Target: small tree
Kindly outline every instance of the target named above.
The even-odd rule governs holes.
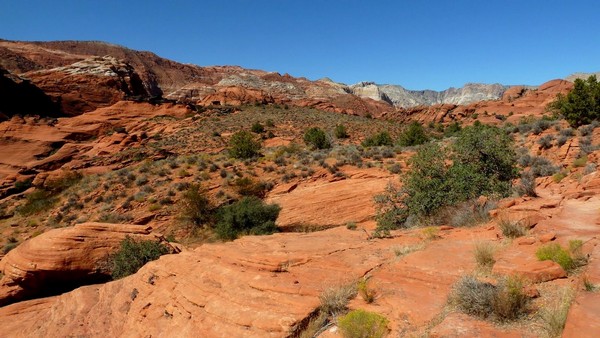
[[[576,127],[590,123],[594,120],[600,119],[600,84],[597,80],[595,75],[591,75],[587,80],[577,79],[575,80],[573,89],[566,95],[558,94],[556,100],[550,104],[548,108],[556,113],[560,113],[572,127]]]
[[[429,139],[426,134],[425,130],[421,124],[415,121],[408,126],[408,128],[399,136],[398,143],[401,146],[414,146],[426,143]]]
[[[229,152],[230,156],[240,159],[247,159],[252,158],[258,156],[261,148],[261,144],[257,141],[251,133],[247,131],[240,131],[233,134],[229,142]]]
[[[314,127],[307,130],[304,135],[304,140],[305,144],[315,149],[326,149],[331,147],[331,144],[325,132],[321,129],[317,127]]]

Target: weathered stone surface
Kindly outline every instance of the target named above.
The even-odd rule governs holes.
[[[348,178],[339,181],[327,182],[321,181],[290,186],[286,185],[280,188],[275,188],[269,195],[267,199],[269,203],[278,203],[283,208],[276,223],[284,229],[292,229],[305,226],[328,227],[344,225],[349,222],[363,222],[371,220],[375,212],[373,196],[383,192],[388,183],[393,179],[391,175],[379,169],[373,168],[359,171],[350,169],[346,171]]]
[[[0,283],[0,306],[9,303],[48,292],[48,286],[66,284],[81,285],[97,279],[101,276],[99,263],[108,255],[116,250],[127,235],[137,238],[156,240],[161,240],[162,237],[152,234],[149,228],[141,226],[117,224],[91,223],[85,223],[69,228],[54,229],[27,241],[8,253],[0,262],[0,271],[4,272]]]
[[[550,260],[542,261],[512,259],[504,258],[498,260],[494,265],[492,273],[502,275],[511,275],[515,274],[523,277],[531,282],[535,283],[549,281],[559,278],[566,277],[566,273],[561,266]]]

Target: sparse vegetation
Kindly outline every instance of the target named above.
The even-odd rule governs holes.
[[[342,313],[347,309],[347,305],[349,301],[355,297],[357,293],[356,285],[353,283],[349,283],[335,287],[331,287],[324,290],[319,297],[320,301],[320,311],[327,314],[332,316],[336,316]]]
[[[488,282],[483,282],[472,276],[463,276],[453,287],[451,294],[449,298],[450,303],[457,307],[460,311],[470,315],[482,318],[489,318],[504,322],[514,320],[524,315],[528,310],[528,299],[523,292],[523,283],[519,278],[514,276],[505,278],[501,280],[495,285]]]
[[[363,278],[359,280],[357,284],[357,288],[358,292],[364,301],[370,304],[371,303],[375,300],[375,294],[376,294],[375,290],[371,289],[368,284],[368,278]]]
[[[383,316],[376,313],[359,309],[350,312],[344,316],[340,317],[338,320],[338,325],[344,338],[362,338],[366,337],[373,338],[383,338],[388,332],[387,326],[389,321]]]
[[[349,134],[348,134],[345,126],[340,124],[337,124],[334,130],[334,136],[338,139],[344,139],[349,138]]]
[[[540,260],[551,260],[559,264],[567,273],[571,272],[578,267],[587,263],[587,259],[581,253],[581,248],[582,242],[578,240],[574,240],[569,243],[569,249],[565,249],[557,243],[549,243],[539,248],[536,252],[536,257]]]
[[[476,263],[477,263],[478,267],[482,268],[487,269],[491,268],[495,262],[494,254],[496,250],[496,248],[492,243],[488,242],[477,242],[474,247],[474,251],[473,251]]]
[[[121,243],[119,250],[109,257],[108,262],[110,273],[113,279],[119,279],[135,273],[144,265],[149,262],[157,259],[162,255],[167,254],[169,251],[167,247],[159,242],[148,240],[136,240],[131,237],[127,236]]]
[[[393,145],[393,141],[390,135],[387,131],[383,131],[366,138],[362,143],[362,146],[365,147],[391,146]]]
[[[252,196],[250,197],[244,197],[240,200],[228,206],[222,207],[218,213],[218,221],[215,226],[215,232],[220,239],[225,240],[233,240],[242,235],[264,235],[271,234],[278,231],[275,222],[281,209],[278,205],[268,205],[258,198]]]
[[[500,217],[497,223],[503,235],[508,238],[516,238],[521,237],[527,234],[527,230],[525,226],[519,221],[512,220],[506,216],[502,216],[504,217]]]
[[[564,329],[570,307],[574,297],[574,290],[568,288],[564,288],[557,297],[553,298],[551,303],[546,305],[539,311],[539,315],[542,322],[542,327],[550,337],[560,337]]]

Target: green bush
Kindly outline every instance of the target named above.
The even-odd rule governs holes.
[[[425,131],[425,130],[421,124],[415,121],[411,123],[405,131],[399,136],[398,143],[401,146],[414,146],[426,143],[429,139]]]
[[[554,102],[549,105],[549,109],[556,113],[560,113],[571,126],[575,127],[590,123],[594,120],[600,119],[600,84],[597,80],[595,75],[591,75],[587,80],[577,79],[575,80],[573,89],[566,95],[559,94]]]
[[[551,260],[559,264],[564,270],[568,272],[573,270],[576,266],[575,261],[571,255],[569,251],[563,248],[557,243],[551,243],[541,247],[537,249],[536,253],[536,257],[541,261],[547,260]]]
[[[214,213],[214,208],[206,195],[206,191],[198,184],[191,184],[188,188],[182,195],[180,202],[181,214],[182,218],[187,221],[198,227],[206,224],[210,222]]]
[[[215,231],[218,237],[223,240],[235,240],[238,236],[247,234],[254,235],[262,235],[271,234],[278,231],[275,222],[281,209],[277,204],[267,205],[258,198],[252,196],[250,197],[244,197],[240,200],[230,205],[220,208],[218,215],[218,221],[215,227]]]
[[[260,134],[264,132],[265,130],[264,126],[259,122],[255,122],[251,127],[251,132],[258,134]]]
[[[345,126],[343,125],[336,125],[334,132],[334,136],[339,139],[344,139],[349,137]]]
[[[344,338],[380,338],[385,336],[388,331],[387,326],[389,321],[383,316],[376,313],[359,309],[350,312],[344,316],[340,317],[338,320],[338,325]]]
[[[252,158],[258,156],[261,148],[261,144],[257,141],[251,133],[246,131],[240,131],[233,134],[229,142],[229,152],[230,156],[240,159],[247,159]]]
[[[317,127],[314,127],[307,130],[304,135],[304,140],[305,144],[314,149],[326,149],[331,147],[331,144],[325,132],[321,129]]]
[[[364,147],[385,146],[391,146],[393,145],[393,141],[391,137],[388,132],[384,131],[379,133],[378,133],[369,137],[362,142],[362,146]]]
[[[167,247],[159,242],[148,240],[144,240],[138,241],[128,236],[121,242],[119,250],[109,257],[109,267],[111,275],[113,279],[119,279],[135,273],[148,262],[158,259],[162,255],[167,254],[169,251]]]
[[[402,177],[403,186],[402,190],[390,189],[384,194],[376,197],[378,227],[388,229],[392,226],[399,226],[412,216],[418,218],[432,216],[443,208],[476,198],[481,195],[496,197],[506,197],[511,191],[511,182],[517,175],[516,158],[511,139],[500,129],[483,125],[464,128],[450,149],[445,149],[435,143],[430,143],[423,146],[410,160],[410,171]]]

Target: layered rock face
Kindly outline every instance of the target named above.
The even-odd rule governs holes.
[[[28,79],[45,93],[52,98],[55,103],[60,106],[61,111],[66,115],[72,116],[91,111],[97,108],[111,105],[121,100],[131,97],[139,97],[143,98],[148,96],[140,78],[131,65],[120,61],[113,57],[107,56],[103,57],[94,57],[79,61],[67,66],[24,73],[23,77]]]
[[[61,115],[60,107],[41,89],[27,80],[15,75],[0,67],[0,121],[7,119],[16,114],[34,114],[47,117],[56,117]]]
[[[426,106],[440,104],[445,104],[466,105],[475,102],[487,100],[495,100],[500,99],[508,87],[498,84],[490,84],[492,85],[470,83],[460,88],[452,88],[442,91],[423,90],[419,91],[415,90],[408,90],[398,85],[380,85],[370,82],[362,82],[349,87],[350,92],[358,96],[387,102],[397,107],[408,108],[419,106]]]
[[[136,239],[161,241],[165,242],[161,235],[152,234],[149,228],[143,226],[133,225],[93,223],[86,223],[69,228],[51,230],[26,242],[10,252],[0,261],[0,270],[3,274],[0,284],[0,306],[27,298],[46,295],[58,291],[107,279],[100,265],[107,256],[117,250],[121,242],[127,235]]]

